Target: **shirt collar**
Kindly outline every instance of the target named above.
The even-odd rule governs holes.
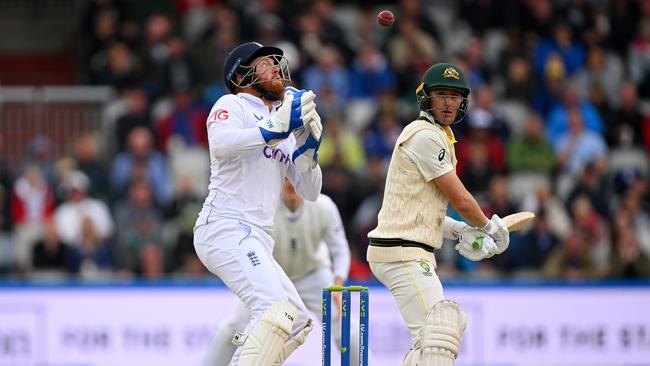
[[[236,95],[247,101],[250,103],[267,108],[262,99],[249,93],[241,92]],[[280,101],[276,101],[272,102],[273,109],[279,107],[282,103],[281,99]]]
[[[419,119],[425,120],[430,123],[437,127],[441,128],[446,133],[447,139],[451,142],[449,143],[455,144],[457,141],[453,133],[452,129],[448,126],[444,126],[434,122],[435,120],[432,115],[426,112],[422,111],[421,110],[419,117]]]

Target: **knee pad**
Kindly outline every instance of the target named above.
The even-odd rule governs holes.
[[[459,352],[461,339],[468,322],[468,318],[466,314],[461,311],[459,304],[451,300],[443,300],[434,305],[427,316],[425,325],[422,329],[421,344],[421,366],[452,365]]]
[[[279,356],[287,340],[292,332],[293,325],[297,316],[297,309],[287,300],[281,300],[272,305],[263,315],[254,328],[243,340],[242,348],[239,359],[239,366],[272,366]]]

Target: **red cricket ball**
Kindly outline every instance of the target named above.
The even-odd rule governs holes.
[[[382,10],[378,15],[378,19],[377,17],[378,23],[382,26],[387,27],[393,24],[395,20],[394,14],[389,10]]]

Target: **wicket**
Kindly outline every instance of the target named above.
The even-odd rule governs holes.
[[[359,315],[360,319],[359,326],[359,366],[368,366],[368,346],[369,324],[369,296],[367,287],[359,286],[331,286],[323,289],[322,298],[322,366],[331,366],[331,318],[332,314],[331,305],[331,292],[342,292],[342,298],[341,363],[342,366],[350,366],[351,357],[350,353],[351,321],[351,292],[359,292]]]

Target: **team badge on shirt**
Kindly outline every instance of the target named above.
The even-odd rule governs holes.
[[[252,266],[256,266],[260,264],[261,264],[261,262],[259,258],[255,252],[253,251],[251,251],[247,253],[247,255],[252,265]]]

